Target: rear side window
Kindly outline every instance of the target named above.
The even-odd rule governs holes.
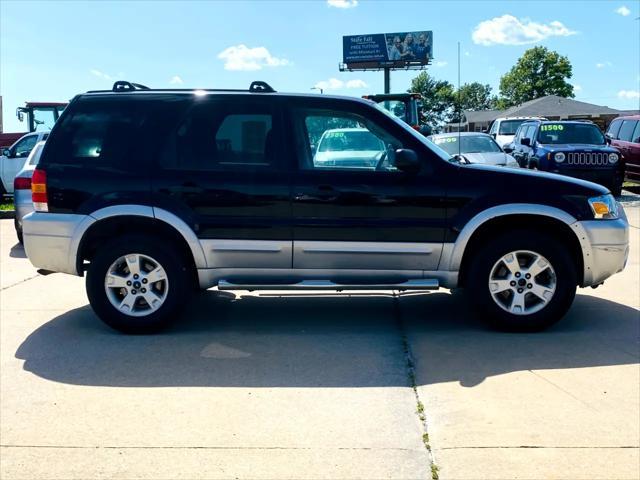
[[[619,131],[617,138],[622,141],[631,142],[633,133],[637,122],[634,120],[624,120]]]
[[[194,105],[178,123],[177,127],[167,140],[160,158],[161,166],[169,169],[215,171],[258,169],[267,169],[275,165],[277,158],[276,122],[272,104],[253,102],[231,102],[219,100]]]
[[[48,142],[50,146],[42,162],[48,164],[53,163],[66,165],[87,166],[108,166],[117,167],[125,166],[132,156],[132,151],[140,146],[138,141],[140,129],[146,117],[139,102],[108,101],[91,99],[76,106],[72,112],[63,117]]]
[[[607,132],[611,139],[617,139],[618,133],[622,124],[622,120],[614,120],[610,125],[608,130]]]

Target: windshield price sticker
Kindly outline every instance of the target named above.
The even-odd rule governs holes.
[[[565,128],[564,127],[563,125],[553,124],[551,125],[543,125],[540,127],[541,131],[561,131]]]
[[[457,138],[455,137],[447,137],[443,138],[440,138],[436,139],[435,143],[437,144],[444,143],[452,143],[457,142]]]

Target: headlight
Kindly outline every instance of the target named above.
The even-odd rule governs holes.
[[[610,153],[608,159],[609,163],[614,164],[619,161],[619,155],[616,153]]]
[[[614,219],[618,218],[618,210],[617,203],[611,194],[608,194],[587,199],[595,218],[598,219]]]
[[[565,161],[565,154],[562,152],[558,152],[554,154],[554,160],[559,163],[561,163]]]

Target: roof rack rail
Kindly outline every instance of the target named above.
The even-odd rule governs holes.
[[[263,81],[254,81],[250,84],[249,91],[249,92],[256,93],[275,93],[276,91],[267,83]]]
[[[150,90],[150,88],[146,86],[141,84],[124,81],[117,81],[113,84],[112,91],[117,92],[129,91],[140,90]]]

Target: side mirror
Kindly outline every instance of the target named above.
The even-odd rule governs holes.
[[[11,156],[11,152],[9,148],[5,148],[3,149],[2,150],[2,155],[7,157],[8,158],[12,157]]]
[[[490,136],[494,138],[495,140],[497,136],[497,133],[490,133]]]
[[[414,150],[408,149],[397,149],[395,152],[395,166],[400,170],[405,172],[414,174],[420,172],[420,163],[417,155]]]
[[[606,143],[610,145],[612,141],[612,139],[609,133],[605,133],[605,139]]]
[[[511,153],[514,151],[514,147],[513,143],[510,143],[503,146],[502,149],[505,153]]]
[[[527,146],[531,146],[531,139],[526,137],[522,138],[520,143],[523,145]]]

